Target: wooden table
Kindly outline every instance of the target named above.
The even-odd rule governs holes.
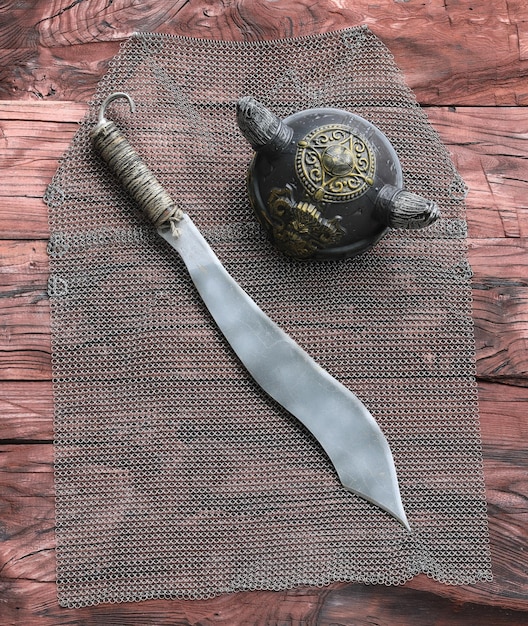
[[[453,624],[528,624],[528,253],[528,5],[525,0],[495,0],[489,3],[458,0],[169,0],[135,2],[131,0],[38,0],[0,3],[0,296],[0,623],[47,626],[62,624],[226,624],[382,624],[414,626]],[[494,582],[454,588],[418,576],[403,587],[381,587],[337,583],[325,588],[301,588],[280,593],[258,592],[232,594],[205,601],[149,601],[137,604],[105,605],[78,610],[59,608],[55,588],[52,401],[46,243],[48,235],[47,210],[41,198],[62,154],[68,146],[98,82],[120,43],[135,31],[155,31],[210,38],[249,39],[303,35],[364,23],[388,45],[470,189],[468,207],[470,261],[474,272],[474,312],[485,478],[487,486]]]

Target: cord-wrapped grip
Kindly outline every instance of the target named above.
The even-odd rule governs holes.
[[[91,137],[94,147],[121,184],[154,224],[158,228],[171,228],[176,234],[177,230],[177,223],[183,216],[182,212],[132,147],[128,141],[113,122],[105,119],[104,112],[109,103],[115,99],[123,97],[128,100],[133,112],[135,108],[133,102],[129,95],[121,92],[110,95],[102,104],[97,125],[91,130]]]

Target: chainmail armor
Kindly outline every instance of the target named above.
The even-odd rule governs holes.
[[[145,34],[133,35],[114,60],[47,192],[51,234],[49,242],[56,442],[55,447],[58,592],[61,605],[71,607],[154,598],[203,598],[235,590],[278,589],[343,581],[400,584],[421,572],[448,584],[465,584],[492,578],[479,428],[469,266],[466,257],[465,187],[440,140],[408,88],[389,51],[365,26],[343,31],[294,39],[240,43]],[[131,114],[125,101],[111,104],[108,113],[167,190],[196,223],[228,271],[267,314],[327,370],[362,399],[384,431],[395,458],[404,505],[413,530],[411,534],[376,507],[344,491],[322,449],[301,424],[271,400],[253,382],[211,320],[178,256],[160,239],[94,153],[88,138],[102,100],[112,91],[126,91],[134,98],[138,112]],[[408,189],[438,202],[443,218],[423,231],[392,231],[371,251],[358,258],[335,262],[294,262],[269,245],[250,210],[244,179],[252,151],[236,126],[235,103],[241,95],[255,96],[281,118],[299,110],[323,105],[347,109],[374,123],[388,136],[400,157]]]

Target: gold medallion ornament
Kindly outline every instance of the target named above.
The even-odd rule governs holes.
[[[274,242],[281,251],[298,259],[305,259],[310,257],[317,251],[339,242],[345,232],[340,223],[340,218],[325,219],[313,204],[305,202],[295,202],[292,189],[289,185],[284,189],[273,188],[268,199],[269,213],[269,218],[261,214],[272,230]]]
[[[282,120],[253,97],[244,95],[237,103],[237,122],[242,133],[255,152],[248,173],[248,193],[255,212],[271,240],[284,252],[294,258],[338,259],[358,255],[375,245],[390,228],[422,229],[437,220],[440,212],[436,203],[405,189],[403,182],[403,172],[396,152],[383,132],[368,121],[353,113],[333,108],[317,108],[295,113]]]
[[[317,201],[344,202],[362,195],[373,184],[376,165],[374,155],[366,142],[360,137],[354,134],[348,126],[333,124],[319,127],[304,137],[298,144],[295,161],[297,174],[300,180],[312,197]]]

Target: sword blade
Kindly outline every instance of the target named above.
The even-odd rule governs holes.
[[[317,439],[332,463],[342,484],[346,489],[386,511],[406,528],[410,529],[401,499],[394,462],[388,443],[379,426],[359,398],[322,368],[275,323],[265,314],[224,268],[215,254],[188,215],[184,215],[178,226],[179,233],[176,237],[167,229],[159,229],[158,233],[180,254],[201,297],[217,325],[246,369],[264,391],[300,421]]]
[[[115,125],[104,117],[106,107],[115,99],[126,98],[134,111],[134,102],[127,93],[118,92],[107,97],[100,107],[98,124],[90,131],[94,147],[123,186],[158,228],[158,232],[181,256],[199,293],[219,328],[245,367],[262,389],[304,424],[315,437],[327,454],[345,488],[379,507],[397,519],[405,528],[410,529],[402,504],[393,458],[387,441],[375,420],[357,397],[322,368],[264,313],[227,272],[188,215],[183,214]],[[175,236],[166,225],[178,223],[179,236]]]

